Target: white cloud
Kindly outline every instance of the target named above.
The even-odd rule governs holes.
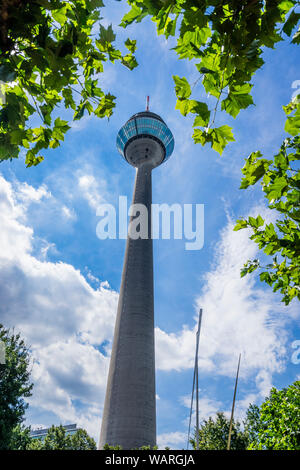
[[[205,275],[203,291],[196,300],[197,310],[203,307],[203,315],[199,351],[199,370],[203,373],[209,372],[217,375],[234,377],[239,353],[242,352],[242,357],[240,375],[241,379],[255,378],[257,387],[262,396],[266,395],[272,384],[272,378],[275,373],[283,371],[286,366],[286,350],[287,332],[285,328],[287,324],[296,315],[294,306],[285,307],[275,295],[269,290],[257,285],[253,276],[240,277],[240,268],[247,259],[255,257],[257,250],[256,246],[249,238],[249,233],[245,230],[233,232],[233,223],[229,220],[227,226],[222,230],[220,242],[215,249],[216,254],[212,269]],[[197,317],[193,330],[186,327],[176,333],[166,333],[156,328],[157,367],[164,370],[181,370],[193,366],[195,346],[195,337],[197,326]]]
[[[228,418],[230,415],[229,411],[224,410],[224,405],[221,401],[215,400],[209,397],[204,396],[204,392],[199,388],[199,400],[198,404],[199,408],[199,424],[203,423],[204,420],[208,420],[209,417],[215,417],[217,412],[223,412]],[[188,408],[189,412],[184,422],[184,426],[186,429],[186,435],[188,435],[189,424],[190,422],[190,437],[194,436],[193,435],[196,422],[196,398],[194,394],[192,414],[191,419],[191,424],[190,421],[191,395],[187,395],[180,398],[180,400],[185,407]]]
[[[170,449],[181,449],[185,448],[186,444],[186,440],[187,438],[185,433],[179,431],[175,431],[177,432],[163,433],[157,436],[157,444],[159,449],[162,450],[166,447],[170,447]]]
[[[32,372],[35,385],[33,396],[30,400],[31,408],[44,413],[54,413],[61,423],[74,422],[87,429],[94,437],[99,434],[101,409],[103,404],[108,364],[107,352],[110,348],[110,341],[112,337],[118,294],[111,290],[107,281],[95,278],[87,267],[87,278],[96,282],[97,289],[92,288],[83,275],[71,265],[63,262],[55,263],[47,261],[47,251],[53,248],[51,242],[43,241],[44,254],[39,260],[34,254],[35,235],[28,218],[31,200],[34,205],[42,204],[43,198],[53,199],[46,187],[34,188],[28,185],[11,184],[0,177],[0,215],[1,219],[0,244],[1,304],[0,308],[1,322],[7,326],[15,326],[22,334],[31,348],[34,361]],[[204,308],[199,355],[200,373],[234,377],[238,354],[242,351],[241,380],[256,377],[257,392],[265,396],[270,388],[274,373],[282,371],[285,366],[285,319],[291,318],[283,310],[296,316],[292,308],[286,309],[279,304],[272,293],[257,287],[252,277],[240,278],[239,271],[242,261],[256,254],[256,246],[250,242],[246,231],[232,232],[231,221],[222,232],[213,267],[205,277],[204,289],[195,304]],[[156,328],[156,361],[158,369],[165,371],[193,368],[197,322],[196,316],[193,329],[183,325],[182,331],[167,333],[160,328]],[[77,175],[79,187],[86,196],[91,207],[95,207],[104,192],[87,170]],[[222,405],[211,398],[200,397],[201,419],[214,414]],[[160,435],[159,439],[160,445],[180,446],[181,432]],[[237,404],[237,410],[246,408],[248,400],[254,398],[250,395]],[[43,415],[37,421],[44,421]]]
[[[16,183],[17,189],[16,195],[18,199],[18,200],[23,201],[26,203],[30,204],[33,202],[38,202],[43,198],[51,198],[51,194],[48,190],[48,188],[44,185],[39,186],[38,188],[34,188],[33,186],[29,185],[26,182],[22,183],[18,182]]]
[[[76,220],[77,217],[75,212],[74,210],[67,207],[68,206],[63,205],[61,210],[63,215],[66,219],[75,220]]]
[[[33,229],[24,223],[27,218],[27,210],[30,206],[30,201],[36,202],[47,194],[43,188],[36,189],[28,185],[23,186],[17,185],[15,191],[10,183],[0,177],[0,216],[1,220],[0,243],[0,268],[1,280],[0,291],[1,301],[0,312],[1,322],[7,327],[14,327],[21,332],[30,348],[33,361],[32,374],[34,385],[33,395],[30,399],[31,409],[54,413],[60,422],[75,422],[84,427],[94,435],[100,427],[100,412],[104,397],[108,360],[98,347],[112,337],[118,294],[111,290],[107,282],[101,282],[99,289],[93,289],[81,273],[72,266],[63,262],[53,263],[46,260],[46,252],[42,261],[33,255],[35,238]],[[51,243],[44,242],[44,251],[51,247]],[[26,206],[23,202],[26,197]]]
[[[200,421],[207,419],[211,416],[215,415],[219,411],[223,410],[223,403],[217,400],[214,400],[208,397],[200,396],[199,399],[199,417]],[[192,396],[188,395],[180,398],[183,405],[190,409],[191,403],[191,397]],[[194,417],[195,400],[195,396],[194,394],[193,409],[193,415]],[[202,390],[199,390],[199,394],[201,395],[203,394]],[[188,425],[189,418],[187,418],[186,422]]]
[[[254,393],[248,393],[243,399],[237,400],[235,404],[234,415],[234,419],[239,420],[241,423],[246,417],[246,412],[249,407],[250,404],[254,404],[257,403],[258,398],[262,398],[263,397],[258,397],[258,395]],[[228,410],[228,418],[229,416],[231,411],[230,409],[230,413]]]
[[[80,338],[74,336],[64,341],[59,341],[33,351],[33,356],[37,358],[34,363],[32,376],[35,384],[33,397],[28,401],[31,405],[47,412],[54,411],[61,423],[70,422],[75,422],[83,427],[94,436],[99,433],[100,425],[101,404],[103,404],[106,381],[106,376],[108,365],[108,359],[90,344],[86,343],[80,343]]]
[[[157,327],[155,330],[156,350],[156,367],[161,370],[175,370],[179,371],[183,369],[190,368],[194,366],[195,357],[196,331],[188,329],[185,325],[179,333],[168,333]],[[213,368],[213,364],[209,357],[204,359],[200,358],[199,361],[199,366],[205,370],[209,370]]]
[[[90,173],[83,172],[79,171],[77,174],[77,179],[79,191],[80,191],[83,198],[87,201],[89,205],[92,209],[96,210],[100,204],[105,202],[104,194],[106,193],[106,185],[105,181],[97,178],[97,179]]]

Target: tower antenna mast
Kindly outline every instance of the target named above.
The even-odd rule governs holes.
[[[150,100],[149,96],[147,96],[146,105],[146,111],[149,111],[149,100]]]

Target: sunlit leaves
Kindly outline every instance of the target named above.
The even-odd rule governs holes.
[[[300,450],[299,433],[300,399],[300,381],[298,380],[288,387],[278,391],[276,388],[272,388],[270,394],[262,404],[259,411],[259,417],[257,425],[257,433],[254,440],[250,446],[250,450]],[[268,277],[261,279],[267,281]]]
[[[241,182],[240,189],[245,189],[249,186],[254,184],[259,181],[268,169],[270,164],[271,164],[271,160],[263,159],[260,151],[252,152],[245,161],[247,161],[242,169],[242,173],[245,175]]]
[[[102,46],[103,50],[106,50],[109,44],[110,44],[115,41],[116,36],[113,31],[112,29],[112,25],[111,24],[106,28],[102,25],[100,23],[100,35],[99,39],[97,43]]]
[[[114,46],[116,36],[111,25],[105,27],[101,22],[99,8],[104,6],[102,0],[80,0],[71,2],[60,0],[39,0],[35,2],[25,2],[21,9],[9,8],[7,17],[1,25],[0,49],[1,59],[0,69],[1,91],[5,93],[5,99],[0,104],[0,160],[17,158],[22,148],[26,149],[25,161],[27,166],[35,166],[44,159],[41,153],[44,149],[58,147],[70,127],[67,121],[60,118],[62,113],[68,119],[80,120],[87,112],[101,118],[111,116],[115,103],[115,97],[109,93],[105,94],[101,88],[101,80],[98,74],[103,72],[103,62],[108,61],[113,62],[118,61],[131,70],[137,66],[135,57],[136,41],[127,39],[125,46],[130,51],[124,54]],[[32,127],[31,118],[38,118],[40,126]],[[99,29],[99,34],[93,34]]]
[[[128,54],[124,56],[123,56],[121,60],[122,64],[124,65],[131,70],[132,70],[138,65],[136,60],[134,56],[132,54]]]
[[[197,84],[202,82],[207,97],[215,97],[215,102],[210,98],[209,103],[213,117],[212,126],[220,108],[236,119],[241,110],[253,104],[251,93],[251,80],[254,73],[263,65],[262,52],[265,47],[272,48],[286,36],[292,35],[300,19],[300,14],[294,9],[299,2],[295,0],[275,2],[260,2],[256,1],[240,2],[233,0],[200,2],[196,0],[148,0],[144,2],[137,0],[126,0],[132,9],[122,18],[121,26],[125,27],[134,22],[139,23],[147,14],[156,23],[158,34],[164,34],[167,39],[171,34],[176,36],[176,44],[173,48],[180,59],[196,59],[195,65],[199,73]],[[194,119],[194,127],[204,127],[194,131],[194,142],[210,143],[214,149],[221,153],[228,142],[233,140],[232,134],[225,128],[220,131],[206,130],[208,123],[203,117],[203,111]],[[194,111],[188,79],[178,77],[175,81],[175,90],[177,98],[176,108],[185,116]],[[199,101],[200,89],[196,85],[193,94],[194,101]],[[300,31],[293,34],[292,42],[300,43]],[[294,132],[291,124],[287,131]],[[264,168],[259,164],[258,172]]]
[[[227,112],[235,118],[241,110],[246,108],[250,105],[254,103],[251,95],[249,94],[251,90],[252,86],[248,83],[242,85],[234,85],[231,87],[229,87],[229,92],[227,98],[222,101],[222,109],[226,110]]]
[[[202,129],[195,129],[193,137],[195,143],[199,143],[204,146],[206,143],[210,143],[212,148],[216,151],[221,155],[225,147],[229,142],[234,141],[234,137],[232,131],[232,127],[231,129],[228,125],[224,125],[219,127],[201,130]]]
[[[298,106],[293,116],[289,116],[286,121],[285,127],[285,131],[289,133],[290,135],[295,136],[299,133],[300,123],[300,107]]]
[[[126,27],[132,23],[135,22],[140,22],[147,14],[147,12],[143,12],[141,8],[137,5],[133,4],[130,11],[126,14],[123,16],[121,24],[120,22],[120,26]]]
[[[173,76],[173,79],[175,83],[175,88],[176,96],[180,99],[184,99],[188,98],[191,94],[191,89],[189,84],[186,78],[185,77],[181,78],[178,76]]]
[[[283,31],[289,36],[291,36],[291,34],[298,22],[300,18],[300,13],[296,13],[293,9],[283,27]]]
[[[245,451],[248,444],[248,433],[241,427],[241,423],[234,419],[230,420],[223,412],[217,412],[214,418],[210,417],[207,419],[203,419],[199,427],[198,434],[196,428],[193,437],[190,441],[194,450],[207,451],[226,451],[227,445],[229,430],[231,427],[231,450],[236,451]]]
[[[128,50],[132,53],[134,53],[136,50],[136,40],[132,40],[128,38],[125,42],[126,43],[124,43]]]
[[[0,364],[0,395],[1,399],[0,432],[0,450],[9,450],[11,447],[11,439],[13,435],[14,428],[24,420],[25,410],[29,407],[26,398],[31,397],[33,385],[31,382],[31,360],[29,350],[22,339],[19,334],[15,334],[14,330],[10,331],[5,329],[0,323],[0,343],[5,349],[5,364]]]
[[[299,135],[300,125],[299,116],[300,104],[295,100],[283,108],[288,116],[285,128],[292,136],[285,139],[278,152],[272,160],[263,158],[261,152],[254,152],[248,157],[242,170],[244,176],[240,188],[245,189],[261,180],[262,187],[269,209],[276,211],[277,220],[273,223],[266,223],[261,216],[238,220],[234,230],[250,228],[253,233],[250,237],[267,256],[271,256],[272,260],[266,266],[259,260],[248,260],[241,272],[241,277],[260,268],[260,280],[272,286],[274,292],[280,291],[282,295],[282,300],[286,305],[295,297],[300,299],[300,177],[299,166],[292,164],[300,159],[300,142]]]
[[[62,2],[62,7],[58,9],[53,9],[51,12],[53,19],[63,26],[67,21],[68,19],[67,15],[67,11],[71,9],[71,5],[66,2]]]
[[[177,45],[174,49],[177,53],[180,59],[189,58],[187,59],[197,58],[201,54],[200,47],[206,43],[208,38],[211,36],[211,31],[209,27],[203,27],[202,29],[198,28],[194,31],[186,31],[183,36],[178,37]]]
[[[114,96],[109,93],[108,93],[101,99],[99,104],[95,111],[94,111],[96,115],[97,116],[101,118],[106,116],[109,117],[112,115],[113,109],[115,106],[114,99],[115,101],[115,96]]]

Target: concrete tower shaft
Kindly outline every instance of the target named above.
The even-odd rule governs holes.
[[[156,442],[155,366],[154,351],[154,320],[153,287],[153,259],[152,238],[147,239],[127,240],[119,300],[109,372],[101,432],[100,443],[100,449],[107,443],[111,445],[121,445],[123,449],[137,448],[146,445],[154,446]],[[148,227],[151,227],[151,166],[145,164],[137,167],[133,200],[134,204],[144,204],[148,210]]]

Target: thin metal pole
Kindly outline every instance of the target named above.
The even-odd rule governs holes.
[[[240,352],[239,358],[237,370],[235,385],[234,392],[232,408],[230,422],[228,439],[227,446],[227,450],[230,450],[231,440],[232,427],[234,414],[235,403],[236,395],[238,380],[240,364],[241,357],[241,353]]]
[[[196,449],[199,450],[199,393],[198,374],[198,362],[197,360],[196,373]]]
[[[193,403],[194,393],[195,383],[195,379],[196,371],[194,367],[193,382],[192,390],[191,403],[190,409],[189,424],[188,432],[187,445],[187,449],[188,451],[190,435],[191,421],[192,415]]]
[[[199,391],[198,370],[198,355],[199,345],[200,333],[202,317],[202,309],[200,309],[199,315],[199,319],[197,335],[196,357],[196,408],[196,437],[197,435],[196,445],[197,451],[199,448]]]
[[[193,400],[194,396],[195,386],[196,384],[196,448],[199,449],[199,392],[198,369],[198,356],[199,344],[200,334],[202,319],[202,307],[199,312],[198,329],[196,335],[196,345],[195,362],[194,369],[193,382],[191,402],[189,422],[188,436],[187,445],[188,450],[189,443],[191,423],[192,412],[193,406]]]

